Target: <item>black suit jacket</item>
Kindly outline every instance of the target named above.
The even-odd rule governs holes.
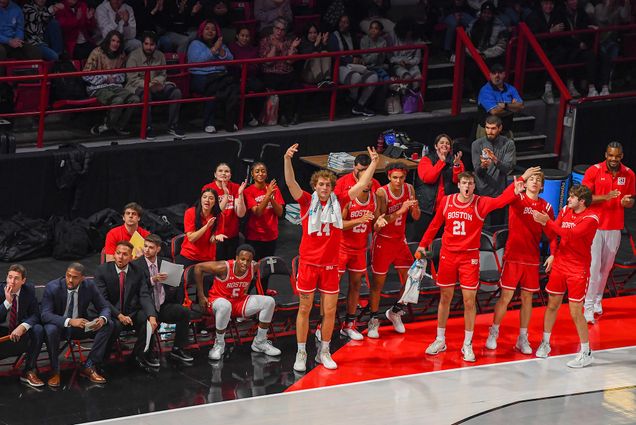
[[[32,326],[40,322],[40,311],[34,288],[31,284],[24,284],[21,289],[18,300],[18,311],[17,324],[26,323]],[[4,290],[7,284],[5,283],[0,286],[0,323],[4,323],[7,318],[9,311],[4,304],[5,298]]]
[[[145,275],[138,265],[132,262],[128,266],[128,270],[124,284],[124,306],[116,307],[120,299],[119,280],[119,276],[114,262],[109,262],[99,266],[96,270],[95,275],[95,280],[99,289],[109,306],[112,318],[117,318],[119,314],[129,315],[139,310],[143,310],[148,316],[156,316],[154,305],[148,289],[148,285],[145,280]]]
[[[67,290],[65,278],[62,277],[47,283],[42,302],[42,322],[45,324],[52,323],[63,329],[66,317],[65,317],[67,305]],[[106,302],[100,293],[94,281],[86,279],[78,286],[78,317],[87,318],[89,305],[93,304],[99,315],[104,317],[109,321],[111,318],[110,310]]]
[[[164,285],[165,297],[164,303],[176,303],[180,304],[184,301],[181,296],[183,295],[182,288],[181,286],[177,287],[173,287],[168,285]],[[148,284],[148,288],[154,307],[154,291],[151,284],[150,279],[150,272],[145,257],[142,256],[134,261],[134,262],[144,274],[144,280]],[[164,258],[158,257],[157,260],[157,264],[159,271],[161,268],[161,264]]]

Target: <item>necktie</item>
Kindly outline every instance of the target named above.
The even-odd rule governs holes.
[[[122,271],[119,274],[119,279],[120,299],[120,309],[123,315],[124,309],[124,288],[126,273]]]
[[[160,308],[163,303],[165,299],[165,292],[162,283],[156,282],[153,287],[154,292],[154,296],[155,306],[158,313]],[[154,277],[158,272],[156,264],[151,264],[150,269],[151,277]]]
[[[18,297],[16,294],[13,299],[9,316],[9,331],[12,332],[15,328],[17,324],[17,313]]]
[[[71,319],[73,319],[74,313],[75,300],[76,296],[76,291],[70,291],[70,295],[67,306],[65,317]]]

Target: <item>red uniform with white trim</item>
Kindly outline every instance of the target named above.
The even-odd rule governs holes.
[[[510,185],[500,196],[496,198],[474,195],[470,202],[464,203],[459,200],[459,194],[446,195],[442,200],[442,208],[438,209],[429,227],[423,236],[419,246],[428,248],[443,223],[445,227],[442,237],[442,244],[436,284],[441,287],[453,287],[458,281],[462,289],[477,290],[479,286],[479,250],[481,234],[485,217],[493,210],[504,207],[515,199],[514,185]]]
[[[356,226],[343,232],[340,248],[338,271],[343,274],[347,269],[353,272],[362,272],[366,271],[367,265],[367,253],[369,236],[373,229],[373,222],[357,224]],[[360,202],[357,198],[349,202],[347,216],[342,220],[352,220],[363,216],[369,213],[374,214],[377,205],[375,193],[369,193],[369,199],[365,202]]]
[[[604,195],[613,190],[617,190],[621,193],[618,197],[592,206],[600,219],[599,230],[622,230],[624,226],[624,208],[621,204],[621,199],[626,195],[636,195],[636,185],[634,172],[628,167],[621,164],[615,176],[609,171],[605,162],[591,166],[585,173],[582,184],[588,187],[592,191],[593,195]]]
[[[334,193],[339,197],[348,194],[348,192],[358,181],[352,172],[341,177],[336,181],[336,185],[334,189]],[[381,187],[380,183],[373,177],[371,185],[372,185],[371,189],[372,193],[376,193],[377,189]]]
[[[515,290],[518,283],[524,291],[535,292],[539,290],[539,269],[540,255],[539,248],[543,227],[533,219],[532,212],[534,210],[545,213],[553,220],[554,213],[550,203],[541,198],[535,200],[521,193],[518,198],[509,205],[509,232],[504,255],[504,265],[499,285],[504,289]]]
[[[296,286],[298,291],[308,293],[313,292],[317,289],[322,293],[334,294],[339,292],[339,278],[337,269],[339,257],[339,251],[343,230],[329,223],[323,224],[319,232],[309,234],[309,212],[312,194],[303,191],[301,197],[297,200],[300,206],[300,214],[302,218],[302,237],[299,249],[299,267]],[[338,196],[338,201],[341,206],[351,200],[347,191],[344,195]],[[325,206],[326,202],[321,204]]]
[[[253,265],[249,266],[247,270],[243,276],[236,276],[234,267],[235,265],[235,260],[229,260],[224,262],[227,268],[227,275],[223,278],[216,276],[212,286],[207,295],[210,307],[216,299],[221,298],[228,300],[232,305],[232,317],[244,317],[244,313],[248,298],[247,292],[254,276],[254,269]]]
[[[561,295],[568,291],[568,299],[572,302],[580,302],[584,300],[589,278],[589,272],[591,260],[591,245],[600,222],[599,218],[594,211],[587,209],[578,215],[570,208],[564,206],[556,221],[548,221],[545,227],[546,234],[552,239],[558,236],[560,239],[554,255],[554,260],[546,291],[552,294]]]
[[[382,228],[375,234],[372,247],[372,269],[373,273],[383,275],[387,273],[391,264],[397,269],[404,268],[409,268],[413,262],[413,256],[410,251],[407,244],[405,234],[406,228],[407,212]],[[412,196],[410,185],[404,184],[402,188],[402,192],[396,196],[391,192],[388,184],[382,187],[386,195],[387,202],[386,209],[386,214],[389,215],[399,210],[404,202],[408,201]]]

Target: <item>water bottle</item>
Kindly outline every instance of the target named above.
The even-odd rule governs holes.
[[[429,152],[429,148],[428,145],[425,144],[422,149],[421,157],[423,157],[427,156]]]

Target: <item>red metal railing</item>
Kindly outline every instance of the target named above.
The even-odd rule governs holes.
[[[485,62],[465,31],[462,27],[457,27],[456,34],[455,64],[454,68],[453,89],[452,96],[451,115],[456,117],[461,111],[461,105],[463,96],[463,84],[465,69],[465,56],[467,50],[488,82],[490,78],[489,69]]]
[[[3,61],[1,66],[14,65],[40,65],[38,74],[0,77],[0,82],[20,82],[40,80],[40,100],[37,110],[7,114],[0,114],[0,118],[37,116],[39,119],[37,137],[37,147],[42,149],[45,126],[45,118],[49,115],[65,113],[98,111],[116,108],[142,107],[142,116],[140,128],[140,138],[145,139],[148,120],[148,107],[180,103],[190,103],[214,100],[215,96],[206,96],[173,100],[150,101],[149,91],[150,73],[157,70],[167,70],[169,79],[179,77],[189,77],[187,69],[222,65],[226,67],[241,66],[239,128],[242,128],[245,114],[245,103],[248,98],[265,97],[276,94],[282,95],[321,92],[331,92],[329,115],[329,120],[335,120],[336,102],[338,91],[359,87],[376,86],[398,83],[420,82],[420,92],[423,100],[425,95],[429,55],[428,47],[425,43],[411,45],[348,51],[315,53],[281,57],[180,64],[93,71],[82,71],[62,73],[49,73],[47,63],[42,61]],[[144,94],[141,102],[118,105],[89,106],[60,109],[49,109],[49,84],[52,79],[93,75],[114,74],[124,72],[144,72]],[[246,93],[247,68],[251,65],[258,65],[266,62],[307,60],[322,57],[331,57],[333,61],[333,85],[326,87],[307,87],[299,89]],[[338,70],[342,56],[357,56],[368,53],[384,53],[417,49],[422,51],[421,78],[402,79],[354,84],[340,84]],[[181,74],[170,74],[169,71],[181,71]]]

